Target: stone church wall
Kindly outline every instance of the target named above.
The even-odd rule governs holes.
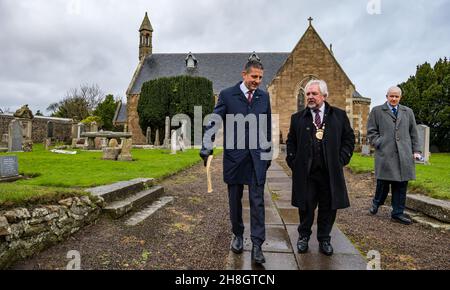
[[[52,118],[48,118],[39,116],[35,116],[35,117],[32,121],[32,139],[34,143],[42,143],[47,136],[47,125],[49,121],[53,122],[54,130],[53,135],[56,141],[65,142],[71,142],[72,122],[65,119]],[[12,115],[4,114],[0,114],[0,137],[4,134],[8,134],[8,128],[9,124],[14,118]]]

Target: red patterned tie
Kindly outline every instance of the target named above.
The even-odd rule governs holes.
[[[321,124],[320,111],[319,109],[315,109],[314,111],[315,115],[315,123],[317,127],[317,128],[321,128]]]
[[[247,95],[248,93],[248,102],[251,103],[252,101],[253,92],[252,91],[248,91]]]

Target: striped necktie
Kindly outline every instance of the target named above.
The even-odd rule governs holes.
[[[317,127],[317,128],[321,128],[321,124],[320,111],[319,109],[315,109],[314,111],[315,115],[315,123]]]

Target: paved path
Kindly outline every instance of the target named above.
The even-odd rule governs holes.
[[[284,171],[278,163],[273,162],[268,172],[265,193],[266,219],[266,240],[263,246],[264,254],[266,258],[266,263],[262,266],[253,265],[251,262],[251,243],[250,236],[248,191],[244,191],[243,210],[243,217],[245,225],[244,242],[244,251],[242,255],[237,255],[230,251],[227,262],[227,269],[244,270],[256,269],[279,270],[362,270],[366,269],[366,261],[343,233],[335,225],[332,232],[332,244],[334,248],[334,255],[330,257],[326,256],[318,252],[318,243],[316,239],[316,224],[313,228],[313,232],[309,245],[309,251],[305,254],[298,254],[296,248],[296,242],[298,238],[297,227],[299,223],[298,210],[291,206],[291,190],[292,180]],[[272,193],[274,197],[272,200]]]

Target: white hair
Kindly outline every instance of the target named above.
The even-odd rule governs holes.
[[[389,96],[389,93],[392,92],[397,92],[401,95],[399,96],[402,96],[402,91],[400,87],[396,86],[391,86],[393,87],[390,87],[387,93],[387,96]]]
[[[312,85],[317,84],[319,87],[320,92],[324,97],[328,97],[328,90],[326,82],[322,80],[311,80],[306,84],[305,88],[305,92],[306,92],[308,88]]]

